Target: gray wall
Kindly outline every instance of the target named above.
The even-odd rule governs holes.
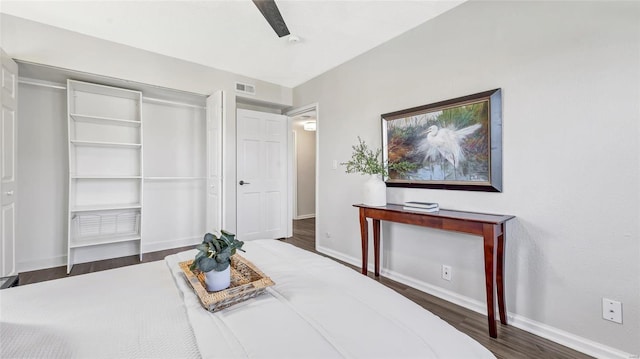
[[[506,275],[507,306],[514,325],[600,356],[614,357],[640,353],[640,258],[639,235],[640,163],[638,139],[640,132],[640,2],[496,2],[472,1],[464,4],[294,89],[294,107],[317,102],[322,109],[322,120],[319,124],[319,203],[317,217],[318,249],[358,265],[361,254],[357,210],[350,205],[361,202],[360,189],[366,177],[345,174],[343,168],[332,170],[332,161],[344,162],[350,157],[351,146],[359,135],[368,143],[380,146],[381,114],[497,88],[503,88],[504,193],[490,193],[420,189],[388,188],[388,202],[419,200],[439,202],[443,208],[517,215],[507,226]],[[477,237],[397,224],[383,224],[383,274],[482,312],[485,301],[481,240]],[[624,325],[617,324],[601,319],[602,296],[623,302]],[[440,278],[441,264],[452,265],[453,281],[447,282]]]

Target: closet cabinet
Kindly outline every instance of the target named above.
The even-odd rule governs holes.
[[[109,247],[119,243],[134,243],[140,256],[142,256],[141,232],[143,193],[143,137],[141,113],[142,92],[72,80],[67,80],[67,98],[69,166],[68,236],[67,273],[72,269],[79,251],[86,247],[104,246],[107,252]]]
[[[21,204],[16,207],[16,233],[27,240],[21,242],[22,257],[17,257],[16,265],[24,271],[55,267],[66,264],[69,272],[75,264],[134,256],[142,258],[143,254],[198,244],[205,233],[222,229],[221,172],[222,155],[223,91],[217,91],[211,96],[35,64],[18,63],[22,75],[18,80],[20,122],[16,152]]]

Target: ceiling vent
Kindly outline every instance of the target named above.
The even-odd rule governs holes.
[[[253,95],[256,93],[254,85],[237,82],[235,84],[236,92]]]

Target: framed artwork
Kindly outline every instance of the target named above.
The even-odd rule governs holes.
[[[501,88],[382,115],[383,157],[389,163],[399,163],[405,161],[413,165],[414,169],[404,173],[389,171],[386,181],[387,186],[498,192],[502,192],[502,113]]]

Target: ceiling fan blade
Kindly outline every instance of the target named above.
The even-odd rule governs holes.
[[[285,22],[274,0],[253,0],[253,2],[257,7],[270,25],[274,30],[279,38],[290,34]]]

